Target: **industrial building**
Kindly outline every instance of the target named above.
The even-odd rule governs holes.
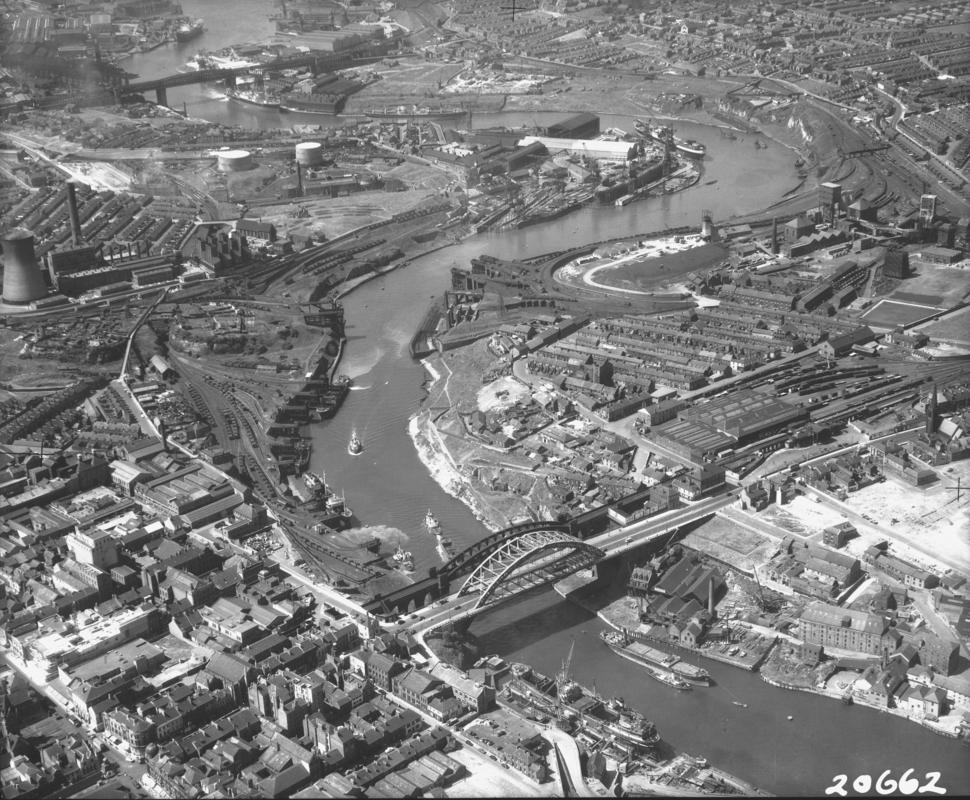
[[[567,119],[549,126],[542,131],[545,136],[553,138],[592,138],[600,135],[600,118],[595,114],[584,112],[575,114]]]
[[[550,154],[554,154],[563,152],[602,161],[627,162],[634,157],[635,145],[629,142],[620,141],[616,142],[596,140],[543,137],[528,136],[518,142],[518,147],[526,147],[536,142],[542,143]]]

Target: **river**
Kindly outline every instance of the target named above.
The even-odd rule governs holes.
[[[406,431],[407,422],[424,400],[426,371],[408,357],[407,346],[431,299],[447,288],[450,268],[482,253],[513,259],[615,237],[624,237],[683,224],[697,225],[705,208],[719,221],[767,207],[796,183],[792,152],[774,143],[756,151],[749,135],[738,141],[723,140],[714,128],[678,123],[678,134],[703,141],[708,147],[701,184],[681,193],[624,207],[588,207],[561,218],[518,231],[476,236],[366,283],[344,299],[348,339],[340,371],[352,376],[356,385],[336,418],[313,427],[312,469],[326,472],[329,481],[345,492],[348,503],[362,522],[401,529],[416,560],[419,574],[438,562],[433,540],[420,525],[430,505],[457,547],[468,545],[486,532],[465,506],[442,491],[419,462]],[[969,784],[967,749],[907,722],[871,710],[767,686],[757,676],[715,663],[707,664],[718,685],[681,694],[652,681],[634,665],[610,653],[596,638],[601,622],[548,590],[492,612],[473,626],[485,651],[532,663],[553,675],[575,639],[574,677],[606,694],[619,694],[651,715],[673,747],[706,756],[715,764],[779,795],[822,794],[835,774],[879,773],[891,767],[896,778],[907,768],[941,771],[941,785],[953,792]],[[169,74],[197,51],[263,38],[272,32],[270,4],[259,0],[181,0],[185,14],[205,18],[209,31],[185,45],[168,45],[125,61],[126,68],[146,78]],[[168,92],[173,107],[185,103],[189,114],[218,122],[266,129],[327,120],[317,115],[288,115],[222,100],[216,87],[190,86]],[[475,126],[543,124],[563,115],[510,112],[475,119]],[[366,450],[359,457],[348,456],[346,446],[352,427],[360,432]],[[603,125],[630,129],[631,117],[604,114]],[[749,703],[743,710],[733,700]]]
[[[529,663],[553,677],[575,641],[570,673],[575,680],[608,696],[619,694],[657,723],[664,741],[678,750],[705,756],[714,764],[779,796],[822,795],[836,774],[848,774],[850,784],[858,775],[869,774],[874,779],[888,768],[896,780],[910,767],[920,780],[927,771],[940,771],[940,785],[954,795],[970,784],[970,764],[967,747],[919,728],[913,723],[861,706],[845,706],[834,700],[768,686],[755,674],[706,659],[700,664],[711,673],[717,685],[681,693],[648,678],[640,667],[610,652],[597,636],[606,626],[598,618],[548,591],[494,610],[471,626],[485,653],[497,653],[510,660]]]

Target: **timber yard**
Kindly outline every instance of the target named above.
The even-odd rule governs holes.
[[[0,791],[5,798],[711,796],[954,793],[970,789],[970,317],[970,3],[578,1],[398,0],[371,5],[335,0],[113,0],[80,6],[10,0],[0,30],[0,555]]]

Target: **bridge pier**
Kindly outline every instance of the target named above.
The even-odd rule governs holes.
[[[167,89],[163,86],[159,86],[156,90],[156,101],[157,105],[168,107],[167,94]]]

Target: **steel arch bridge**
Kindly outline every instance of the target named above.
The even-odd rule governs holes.
[[[459,597],[475,594],[479,596],[474,608],[478,609],[499,603],[529,589],[557,581],[581,569],[589,568],[606,556],[605,552],[560,530],[550,529],[529,530],[509,538],[493,549],[488,555],[471,573],[458,591]]]

